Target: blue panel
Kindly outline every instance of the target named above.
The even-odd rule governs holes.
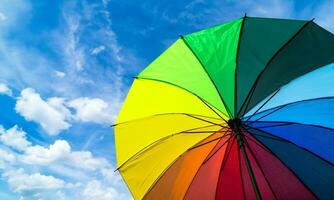
[[[326,160],[334,164],[334,130],[326,128],[314,126],[298,124],[286,124],[271,122],[256,122],[250,125],[271,134],[287,140],[314,153]]]
[[[281,105],[303,100],[323,97],[327,97],[334,96],[334,88],[333,90],[334,82],[334,63],[328,65],[306,74],[294,80],[288,84],[281,88],[281,90],[276,94],[274,98],[269,101],[261,110],[262,111]],[[255,112],[257,108],[265,102],[265,99],[261,102],[251,110],[249,111],[247,115]]]
[[[257,114],[250,119],[251,122],[255,120],[260,119],[260,121],[274,121],[289,122],[293,122],[305,124],[310,124],[322,126],[332,128],[334,128],[334,97],[326,98],[309,100],[290,104],[275,112],[270,114],[271,115],[266,116],[265,115],[271,112],[274,108]],[[248,119],[243,119],[244,121]],[[266,117],[262,118],[263,116]]]
[[[328,162],[327,162],[305,150],[296,146],[296,145],[286,142],[280,141],[280,138],[273,139],[267,138],[271,136],[261,131],[253,130],[248,131],[254,134],[253,136],[270,149],[271,152],[279,159],[291,170],[296,174],[299,178],[318,198],[323,199],[334,199],[333,184],[334,186],[334,166]]]

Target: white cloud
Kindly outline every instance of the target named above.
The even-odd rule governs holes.
[[[88,1],[71,1],[75,3],[64,2],[74,6],[67,10],[65,5],[61,10],[64,14],[64,23],[45,34],[42,29],[36,42],[45,43],[52,51],[57,53],[56,60],[46,52],[39,51],[38,47],[24,43],[19,38],[7,41],[8,36],[12,31],[20,31],[31,28],[29,19],[35,14],[35,6],[30,6],[30,1],[18,0],[3,0],[0,5],[0,9],[8,18],[4,21],[0,21],[0,27],[4,29],[0,34],[0,51],[1,55],[0,66],[1,81],[10,83],[11,87],[20,90],[29,87],[36,89],[41,95],[31,89],[29,95],[21,95],[17,100],[16,110],[26,119],[38,123],[46,133],[54,135],[66,129],[76,120],[83,121],[79,118],[73,119],[71,113],[67,115],[67,105],[64,105],[65,99],[47,97],[54,96],[59,96],[74,100],[79,97],[88,96],[92,97],[97,96],[105,102],[112,102],[109,106],[114,106],[116,102],[121,102],[127,87],[123,82],[123,75],[122,68],[126,67],[118,62],[134,61],[134,57],[129,54],[124,54],[111,28],[111,23],[94,24],[97,17],[106,16],[102,21],[109,20],[108,12],[102,11],[97,2],[92,4]],[[78,172],[83,172],[91,180],[101,175],[99,170],[108,163],[105,159],[95,157],[90,151],[77,151],[71,150],[68,156],[59,157],[48,165],[41,165],[23,162],[22,158],[29,155],[25,152],[14,152],[19,155],[15,163],[25,169],[25,175],[30,176],[39,170],[48,171],[51,167],[64,166]],[[41,148],[35,148],[44,156],[34,156],[41,163],[48,163],[48,154],[58,156],[55,149],[67,153],[66,145],[56,141]],[[102,64],[94,60],[94,56],[90,56],[91,50],[101,44],[106,44],[102,59],[109,59]],[[47,199],[42,193],[36,193],[36,198]],[[77,156],[75,166],[71,166],[73,156]],[[8,9],[4,4],[23,9]],[[65,74],[66,78],[60,73],[55,73],[55,67]],[[106,183],[101,182],[101,188],[109,188]],[[58,35],[65,40],[58,40],[54,35]],[[90,11],[86,12],[86,7],[82,5],[86,3]],[[39,145],[31,145],[27,149],[32,149]],[[35,37],[28,32],[26,37]],[[106,117],[101,117],[98,121],[104,121]],[[26,196],[22,194],[25,199],[35,199]],[[93,26],[98,28],[89,32]],[[118,107],[116,105],[113,109],[117,112]],[[78,168],[79,163],[85,167]],[[104,0],[105,7],[109,2]],[[57,198],[55,192],[52,197]],[[81,198],[68,198],[72,200]],[[91,12],[91,17],[86,18]],[[65,59],[59,60],[60,56]],[[30,157],[31,162],[34,157]],[[81,192],[77,190],[72,192]],[[113,91],[111,93],[105,91]]]
[[[334,9],[334,2],[332,1],[324,1],[321,5],[320,3],[317,9],[315,9],[315,21],[325,28],[333,32],[334,32],[334,15],[330,13],[332,13]]]
[[[35,92],[33,88],[27,88],[21,91],[21,96],[17,98],[15,109],[18,113],[22,115],[25,119],[29,121],[33,121],[39,123],[46,132],[51,135],[56,135],[61,131],[67,129],[71,126],[68,122],[64,121],[70,116],[70,112],[64,105],[64,99],[55,97],[50,98],[46,101],[41,98],[39,94]]]
[[[102,0],[103,4],[105,7],[108,6],[108,5],[110,1],[111,0]]]
[[[106,187],[102,185],[99,181],[95,180],[88,182],[84,189],[82,194],[82,198],[86,200],[113,200],[122,199],[122,195],[116,190],[112,187]]]
[[[121,176],[120,175],[117,171],[114,170],[114,168],[105,168],[101,170],[102,175],[110,182],[114,185],[115,185],[119,184],[122,180]]]
[[[13,170],[9,170],[5,172],[2,176],[6,179],[10,186],[12,188],[17,192],[31,191],[34,190],[57,189],[66,187],[66,183],[63,180],[50,176],[43,175],[39,173],[27,174],[24,169],[20,168],[21,169]]]
[[[248,14],[256,16],[269,17],[283,17],[285,18],[292,17],[293,11],[293,2],[288,1],[274,0],[258,0],[256,1],[248,1],[249,6],[245,8],[247,10]]]
[[[51,143],[48,147],[44,147],[40,145],[32,145],[30,141],[28,141],[26,137],[26,133],[16,125],[6,131],[0,124],[0,141],[5,145],[21,152],[17,154],[19,158],[20,162],[32,165],[39,165],[44,166],[51,165],[55,165],[90,171],[107,170],[110,165],[108,161],[104,158],[100,157],[96,157],[89,151],[73,151],[69,143],[65,140],[56,140],[52,145]],[[0,159],[7,161],[13,161],[12,155],[4,150],[0,149],[0,154],[2,151],[3,156],[0,156]],[[103,174],[107,175],[110,171],[103,171]]]
[[[6,145],[12,147],[17,150],[23,151],[28,148],[31,144],[30,142],[26,140],[26,134],[23,130],[18,128],[17,125],[16,125],[11,128],[7,130],[5,130],[1,125],[0,128],[0,141]]]
[[[10,153],[9,152],[5,150],[0,148],[0,159],[5,160],[3,161],[14,162],[16,161],[16,156],[14,154]]]
[[[216,0],[210,1],[210,4],[202,0],[194,0],[184,4],[183,9],[178,12],[167,7],[162,7],[155,4],[152,5],[148,3],[143,4],[143,8],[149,12],[155,17],[159,17],[166,22],[172,24],[181,24],[185,22],[186,26],[191,26],[197,29],[207,28],[209,26],[223,23],[230,20],[242,17],[246,12],[248,16],[257,17],[271,17],[286,18],[293,17],[294,11],[294,1],[270,0],[245,0],[241,1],[235,0],[230,0],[226,1]],[[139,30],[140,33],[143,30]]]
[[[124,196],[125,194],[116,192],[115,185],[120,184],[121,179],[118,174],[113,173],[110,163],[105,158],[99,157],[95,157],[90,151],[73,151],[69,143],[64,140],[57,140],[52,144],[47,147],[37,145],[33,145],[26,139],[26,133],[15,125],[11,128],[6,130],[0,126],[1,136],[5,136],[6,140],[1,137],[1,142],[6,146],[15,149],[21,149],[17,152],[11,152],[4,149],[0,148],[0,169],[4,170],[2,176],[13,190],[21,195],[23,199],[51,199],[55,198],[45,198],[50,196],[50,191],[58,190],[57,197],[73,199],[72,196],[80,196],[83,192],[89,192],[96,185],[97,191],[85,197],[91,197],[98,200],[102,200],[106,198]],[[36,169],[47,168],[50,172],[77,180],[87,180],[83,182],[69,183],[52,175],[44,175],[40,173],[29,173],[24,168],[28,166],[32,166]],[[105,180],[109,182],[90,182],[92,175],[88,173],[93,171],[95,179],[97,174],[102,177],[101,180]],[[72,176],[73,173],[82,173],[84,176]],[[61,192],[64,190],[72,191],[71,195]],[[19,169],[12,168],[20,165]],[[68,172],[71,174],[66,174]]]
[[[82,97],[83,98],[78,98],[68,102],[68,106],[76,109],[75,117],[79,120],[83,122],[93,122],[103,124],[111,124],[113,120],[114,117],[108,112],[110,112],[107,103],[101,99],[96,98],[92,98]]]
[[[1,148],[0,149],[0,169],[5,169],[7,165],[7,163],[12,163],[16,162],[16,155],[5,150]]]
[[[53,164],[67,166],[72,167],[77,169],[81,169],[85,170],[92,171],[105,168],[108,164],[107,160],[103,158],[95,158],[90,151],[72,151],[70,146],[67,141],[63,140],[56,140],[55,143],[46,148],[38,145],[32,146],[27,148],[24,155],[22,157],[22,162],[33,165],[44,165],[44,166]]]
[[[113,115],[118,112],[121,103],[125,96],[128,86],[124,81],[125,70],[133,70],[134,66],[138,66],[139,60],[133,55],[132,51],[127,49],[118,42],[117,35],[113,29],[109,9],[106,7],[109,1],[104,1],[104,5],[96,4],[90,4],[89,1],[72,1],[65,4],[63,11],[63,15],[65,23],[64,32],[59,34],[56,41],[59,46],[59,52],[63,53],[63,56],[67,62],[66,72],[67,82],[62,85],[60,89],[64,88],[68,89],[73,87],[73,85],[79,86],[85,90],[87,95],[76,95],[74,98],[85,96],[96,96],[110,103],[110,109]],[[89,55],[99,53],[103,50],[103,55],[97,59]],[[95,18],[102,18],[104,23],[99,23]],[[80,71],[76,66],[76,62],[81,63]],[[91,27],[97,27],[95,30],[91,30]],[[79,90],[73,90],[72,94],[77,92]],[[106,61],[101,63],[101,60]],[[110,120],[107,120],[108,125]],[[73,56],[74,53],[77,57]]]
[[[32,146],[26,149],[25,153],[22,158],[22,161],[29,164],[40,165],[47,165],[60,160],[67,156],[71,151],[71,147],[70,146],[66,141],[62,140],[58,140],[53,144],[52,144],[47,148],[43,147],[39,145]]]
[[[26,1],[22,0],[1,0],[0,9],[0,26],[7,27],[12,26],[20,20],[21,14],[27,14],[26,17],[26,19],[23,19],[22,22],[24,22],[24,20],[29,19],[29,17],[28,13],[31,9],[30,3]],[[7,31],[8,30],[2,30],[0,34]]]
[[[66,74],[64,72],[58,71],[56,69],[55,74],[56,76],[60,78],[62,78],[66,76]]]
[[[0,83],[0,94],[5,94],[9,96],[12,96],[12,91],[6,84]]]
[[[32,88],[27,88],[21,91],[21,96],[18,97],[15,108],[16,112],[23,116],[26,120],[35,122],[39,124],[47,134],[52,135],[57,135],[62,131],[67,129],[71,126],[71,122],[77,121],[84,122],[91,122],[101,124],[111,124],[115,118],[115,111],[109,106],[107,102],[99,98],[80,97],[67,102],[64,98],[56,97],[51,97],[45,100]],[[75,113],[71,113],[70,108],[74,109]]]
[[[4,13],[0,12],[0,21],[3,21],[7,19],[6,15]]]
[[[70,164],[73,165],[75,167],[93,171],[95,170],[102,169],[108,165],[108,161],[106,159],[102,158],[94,158],[91,152],[87,151],[75,151],[70,155],[71,159],[70,160],[74,163]]]
[[[106,47],[102,45],[100,46],[99,46],[93,49],[91,52],[92,55],[96,55],[100,53],[106,49]]]

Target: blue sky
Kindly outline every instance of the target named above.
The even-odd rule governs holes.
[[[109,125],[113,123],[124,98],[132,82],[132,78],[181,35],[243,16],[245,12],[250,16],[308,19],[316,18],[316,22],[334,31],[334,1],[316,1],[250,0],[236,1],[232,0],[158,1],[71,0],[43,1],[15,0],[0,0],[0,146],[0,199],[92,199],[96,200],[113,199],[131,199],[130,195],[119,175],[114,173],[115,161],[113,130]]]

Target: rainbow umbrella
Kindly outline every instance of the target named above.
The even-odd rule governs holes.
[[[227,23],[182,36],[136,77],[116,121],[115,134],[117,165],[119,171],[135,199],[299,199],[334,199],[334,88],[334,63],[334,36],[312,21],[257,18],[245,17]]]

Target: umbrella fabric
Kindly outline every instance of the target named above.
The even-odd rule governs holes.
[[[334,35],[311,21],[260,18],[245,17],[180,37],[175,42],[136,77],[114,125],[117,162],[117,168],[135,199],[334,199],[333,187],[334,181],[334,92],[332,88],[334,81]]]

